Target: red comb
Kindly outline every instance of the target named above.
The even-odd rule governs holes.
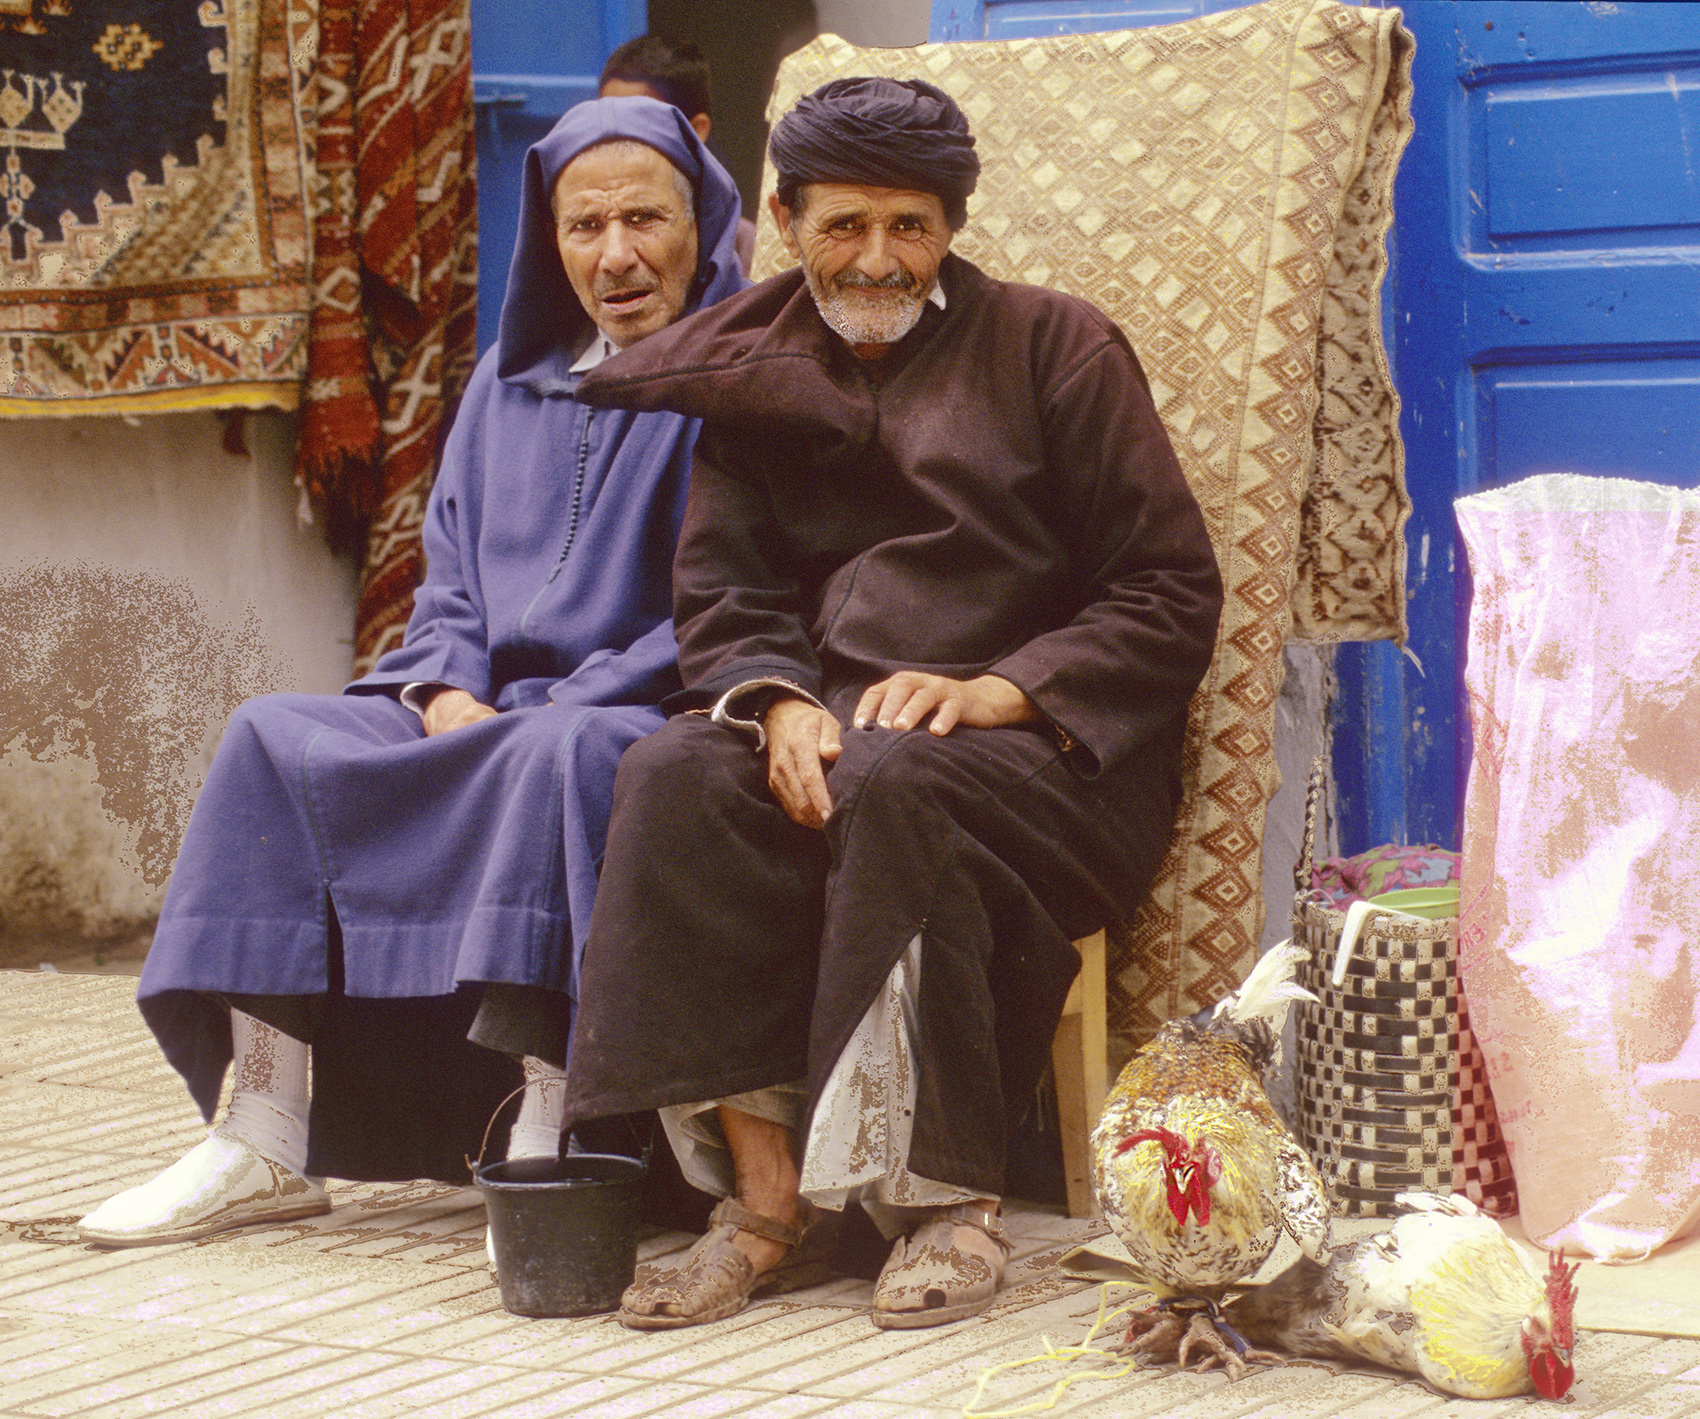
[[[1560,1251],[1550,1251],[1546,1287],[1552,1316],[1551,1335],[1554,1345],[1567,1349],[1574,1345],[1573,1310],[1577,1292],[1573,1283],[1581,1262],[1566,1266]]]

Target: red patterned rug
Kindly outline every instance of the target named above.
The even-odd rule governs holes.
[[[361,583],[355,642],[357,672],[400,640],[423,569],[419,535],[445,402],[463,387],[475,357],[476,191],[468,0],[241,0],[193,5],[177,0],[132,0],[123,9],[59,0],[3,0],[0,20],[0,417],[270,407],[301,409],[297,472],[333,543],[360,555]]]
[[[476,192],[468,0],[322,0],[319,19],[317,174],[315,190],[312,323],[297,456],[297,476],[325,517],[333,543],[364,542],[355,645],[356,674],[400,642],[423,569],[420,535],[445,401],[463,388],[475,358]]]

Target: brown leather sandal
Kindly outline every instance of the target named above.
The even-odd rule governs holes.
[[[710,1215],[710,1227],[676,1267],[644,1267],[624,1293],[617,1319],[628,1328],[647,1330],[681,1328],[726,1318],[739,1312],[753,1295],[780,1293],[819,1283],[832,1275],[826,1260],[835,1239],[837,1215],[824,1213],[804,1200],[805,1222],[801,1229],[755,1213],[733,1199],[724,1199]],[[731,1238],[740,1229],[792,1248],[777,1265],[760,1274]]]
[[[981,1206],[962,1204],[940,1210],[897,1241],[875,1285],[875,1307],[870,1318],[877,1327],[889,1329],[925,1328],[958,1320],[983,1312],[997,1294],[1011,1247],[1001,1216]],[[977,1254],[966,1252],[955,1246],[954,1227],[960,1223],[975,1227],[995,1241],[1002,1254],[995,1267]]]

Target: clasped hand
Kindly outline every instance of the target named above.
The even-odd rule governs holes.
[[[943,737],[959,724],[977,728],[993,728],[1031,722],[1039,718],[1038,711],[1020,688],[998,675],[984,675],[966,682],[932,674],[905,671],[869,687],[858,702],[852,724],[858,728],[880,727],[909,731],[931,715],[928,731]],[[832,808],[824,767],[839,757],[842,747],[841,726],[834,716],[805,700],[788,696],[769,708],[764,723],[768,741],[768,783],[777,801],[792,820],[804,827],[821,828]]]
[[[495,709],[478,701],[466,691],[447,687],[431,696],[421,716],[425,733],[429,738],[497,715]]]

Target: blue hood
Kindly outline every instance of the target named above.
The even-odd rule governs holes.
[[[610,140],[631,139],[655,148],[685,174],[696,195],[699,266],[683,315],[743,288],[747,283],[738,266],[734,246],[741,206],[734,180],[700,140],[681,111],[651,98],[634,96],[586,101],[567,111],[546,136],[528,150],[524,167],[519,228],[497,335],[498,378],[546,394],[564,392],[572,386],[568,372],[593,323],[570,285],[558,251],[550,195],[562,169],[583,150]]]

